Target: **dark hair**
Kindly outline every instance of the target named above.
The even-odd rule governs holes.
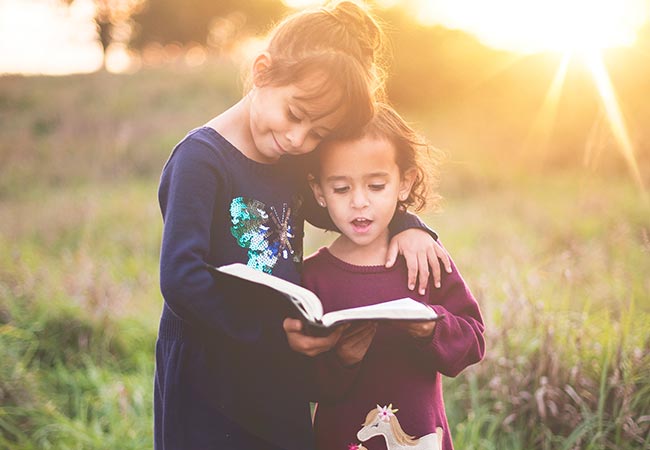
[[[403,211],[411,207],[416,211],[426,208],[435,209],[439,204],[441,197],[437,192],[432,193],[430,188],[436,188],[439,180],[439,166],[442,156],[442,152],[430,145],[422,135],[417,132],[387,103],[380,102],[375,104],[375,112],[371,120],[356,134],[342,140],[347,141],[352,141],[367,137],[378,139],[383,139],[391,143],[395,151],[395,160],[402,176],[406,171],[413,169],[416,171],[416,176],[408,197],[404,200],[398,200],[398,208]],[[320,155],[334,141],[328,140],[320,145],[309,160],[309,169],[315,179],[319,179],[319,161]]]
[[[290,15],[274,27],[270,34],[267,49],[271,57],[271,66],[257,77],[256,82],[271,85],[285,85],[301,82],[312,76],[319,76],[321,82],[304,100],[327,98],[330,110],[324,112],[324,116],[344,105],[346,113],[332,137],[343,137],[355,133],[369,121],[374,112],[374,99],[383,96],[383,74],[380,61],[383,56],[384,40],[382,28],[366,9],[350,1],[343,1],[334,5],[301,11]]]

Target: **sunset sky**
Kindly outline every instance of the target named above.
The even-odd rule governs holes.
[[[462,30],[473,34],[485,44],[496,48],[525,53],[549,50],[564,52],[587,52],[604,48],[634,45],[639,29],[648,22],[650,13],[650,0],[384,0],[379,0],[378,4],[388,6],[400,4],[424,23]],[[0,0],[0,73],[37,73],[58,74],[93,71],[101,65],[101,51],[92,21],[94,8],[92,0],[76,0],[71,8],[62,7],[58,0]],[[324,3],[312,0],[284,0],[289,6],[298,7]]]
[[[93,71],[101,66],[101,46],[96,41],[96,31],[92,20],[94,11],[92,0],[78,0],[69,8],[62,6],[58,0],[0,0],[0,73],[35,73],[58,74]]]

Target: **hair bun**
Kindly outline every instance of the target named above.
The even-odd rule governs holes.
[[[370,15],[366,9],[353,1],[343,0],[328,10],[331,15],[340,23],[345,27],[348,32],[355,36],[359,44],[364,57],[369,58],[371,64],[375,62],[383,46],[384,39],[381,27],[375,19]]]

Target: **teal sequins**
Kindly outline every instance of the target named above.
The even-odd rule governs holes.
[[[273,207],[267,208],[265,204],[259,201],[242,197],[238,197],[232,200],[230,207],[231,223],[232,223],[231,232],[240,247],[248,249],[248,261],[247,265],[270,274],[280,258],[287,259],[300,260],[300,257],[295,254],[292,242],[294,235],[292,208],[283,202],[281,214]]]

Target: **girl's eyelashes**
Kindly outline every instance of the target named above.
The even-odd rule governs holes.
[[[299,122],[302,120],[297,116],[295,115],[291,108],[287,108],[287,117],[293,122]]]
[[[371,191],[381,191],[385,189],[386,185],[386,183],[376,183],[372,184],[368,184],[368,189]],[[332,187],[332,189],[333,193],[338,194],[342,194],[346,193],[350,190],[350,186],[334,186],[336,187]]]
[[[297,123],[301,123],[304,119],[293,111],[292,107],[287,107],[286,111],[286,115],[288,119],[292,122]],[[312,130],[310,133],[313,138],[320,141],[326,138],[326,134],[316,131]]]

